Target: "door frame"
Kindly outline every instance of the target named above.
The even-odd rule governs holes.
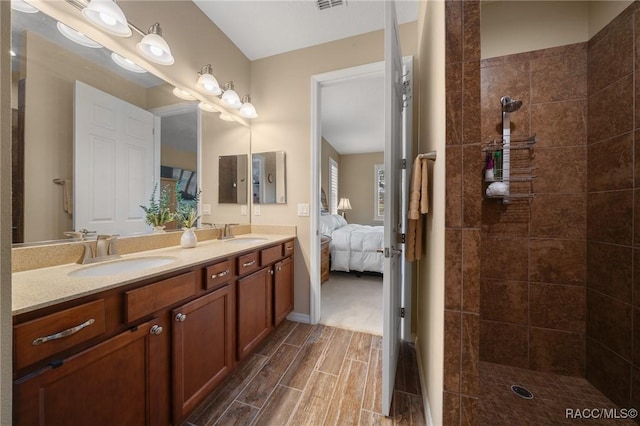
[[[320,250],[320,238],[319,229],[321,185],[320,172],[321,146],[321,92],[323,88],[342,83],[350,80],[381,75],[384,75],[384,61],[371,63],[324,73],[311,76],[311,166],[310,215],[309,233],[311,242],[310,259],[310,311],[309,320],[311,324],[316,324],[320,321],[321,309]],[[403,328],[403,338],[411,339],[411,322],[409,317]],[[403,65],[413,68],[413,56],[403,56]],[[411,291],[402,302],[411,307]]]

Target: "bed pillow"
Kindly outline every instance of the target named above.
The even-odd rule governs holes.
[[[319,229],[320,233],[325,235],[330,236],[334,230],[346,225],[346,221],[343,217],[339,215],[335,215],[331,214],[332,215],[321,215],[320,220],[320,224]]]

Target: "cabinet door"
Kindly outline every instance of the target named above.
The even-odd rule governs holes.
[[[292,257],[288,257],[274,265],[274,282],[273,286],[274,298],[274,325],[276,326],[280,324],[293,309],[294,298],[293,261]]]
[[[173,387],[174,421],[177,424],[211,392],[229,372],[233,366],[234,296],[233,285],[229,284],[174,310],[173,315],[174,322],[173,333]]]
[[[237,283],[237,357],[239,361],[252,351],[269,332],[272,328],[271,275],[271,268],[265,268],[253,274],[241,279]]]
[[[136,328],[125,332],[60,362],[56,368],[50,367],[16,381],[14,385],[14,425],[62,425],[66,426],[81,425],[139,425],[160,424],[157,415],[158,409],[151,394],[153,389],[158,388],[157,377],[158,361],[154,355],[160,351],[158,346],[160,340],[156,334],[162,329],[152,328],[152,323],[144,323]]]

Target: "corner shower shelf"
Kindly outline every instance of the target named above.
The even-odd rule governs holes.
[[[531,151],[537,140],[536,134],[524,139],[511,138],[510,143],[505,143],[504,140],[493,140],[482,145],[481,151],[493,155],[498,152],[504,153],[506,148],[508,153],[503,160],[509,162],[509,173],[508,177],[503,177],[503,169],[497,164],[494,165],[494,177],[492,181],[484,181],[483,190],[483,197],[486,199],[495,199],[502,200],[503,204],[507,204],[513,199],[529,199],[533,197],[530,184],[536,176],[534,174],[535,168],[531,166]],[[508,193],[503,195],[487,195],[487,188],[494,182],[502,182],[507,184]],[[512,183],[516,183],[513,188],[518,190],[514,192],[510,192]]]

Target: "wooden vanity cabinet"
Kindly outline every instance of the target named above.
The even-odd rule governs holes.
[[[237,297],[236,301],[237,307],[236,317],[237,325],[237,359],[241,360],[251,352],[269,333],[273,329],[272,316],[272,295],[271,276],[274,271],[269,267],[237,280]]]
[[[294,308],[294,278],[293,257],[291,256],[276,263],[273,268],[273,309],[274,313],[273,318],[274,322],[274,326],[278,326]]]
[[[231,370],[234,364],[235,300],[235,283],[229,283],[172,311],[173,326],[172,331],[173,410],[174,423],[177,424],[187,415],[214,389]]]
[[[159,376],[154,373],[159,367],[157,354],[162,351],[157,347],[159,342],[158,335],[153,332],[155,323],[151,320],[68,358],[16,381],[14,388],[14,425],[20,425],[77,426],[96,425],[139,425],[160,424],[157,407],[153,405],[154,399],[153,390],[158,388]]]

